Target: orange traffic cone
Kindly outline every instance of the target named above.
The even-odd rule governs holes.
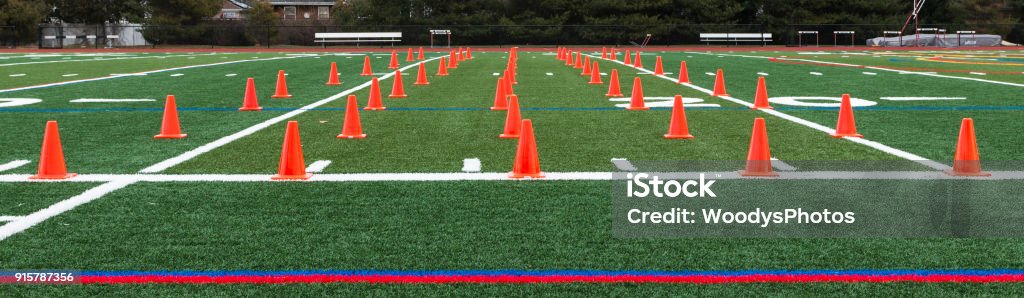
[[[60,139],[58,125],[56,121],[48,121],[46,124],[38,167],[37,174],[28,178],[34,180],[60,180],[74,177],[76,174],[67,172],[64,156]]]
[[[256,90],[253,78],[249,78],[248,77],[244,96],[243,105],[239,110],[242,111],[259,111],[263,108],[259,106],[258,101]]]
[[[363,69],[361,75],[362,76],[372,76],[373,74],[369,56],[364,56],[364,62]]]
[[[503,78],[505,79],[504,83],[505,83],[506,90],[506,94],[510,96],[515,94],[515,93],[512,82],[511,75],[509,70],[505,70],[505,74]]]
[[[583,70],[582,68],[581,76],[590,76],[591,74],[590,64],[591,64],[589,55],[587,56],[584,61]]]
[[[467,47],[466,50],[466,59],[471,60],[473,59],[472,55],[472,51],[470,47]]]
[[[397,69],[399,68],[399,64],[397,54],[397,50],[393,50],[391,56],[391,57],[388,68],[391,69]]]
[[[411,62],[415,61],[413,54],[413,50],[412,48],[408,48],[407,51],[407,55],[406,60],[407,62]]]
[[[601,58],[603,59],[607,59],[608,57],[607,47],[602,47],[602,53]]]
[[[371,81],[371,85],[368,103],[364,110],[383,110],[387,109],[382,105],[382,97],[379,85],[379,80],[375,76]]]
[[[518,84],[516,77],[517,77],[516,70],[515,62],[513,62],[507,67],[506,71],[507,73],[506,77],[510,84],[514,84],[512,85]]]
[[[277,175],[272,176],[271,180],[308,180],[312,175],[306,172],[298,125],[298,121],[288,121],[286,131],[283,143],[281,156]]]
[[[633,67],[638,68],[643,68],[643,64],[641,58],[641,53],[638,49],[635,53],[636,57],[635,56]]]
[[[608,91],[606,94],[607,97],[619,97],[623,96],[620,87],[619,79],[617,69],[612,69],[610,74],[609,87]]]
[[[754,102],[752,109],[773,109],[769,103],[769,99],[766,88],[765,78],[763,76],[758,78],[757,88],[756,90]]]
[[[610,59],[613,60],[617,60],[617,50],[614,48],[611,49]]]
[[[428,85],[430,84],[427,78],[425,67],[423,62],[420,62],[418,68],[417,75],[417,79],[414,85]]]
[[[283,70],[279,70],[278,76],[277,77],[277,81],[275,93],[271,98],[292,98],[288,91],[287,82],[285,74]]]
[[[675,95],[668,134],[663,136],[667,139],[690,139],[695,138],[689,132],[685,111],[681,95]]]
[[[690,83],[690,80],[688,75],[688,71],[686,63],[686,61],[682,61],[680,65],[679,76],[678,82],[676,83],[683,84]]]
[[[857,132],[852,106],[849,94],[843,94],[835,133],[833,137],[837,138],[848,137],[853,137],[862,138],[863,136]]]
[[[746,168],[741,174],[743,176],[777,176],[772,167],[771,160],[771,156],[766,126],[763,118],[755,118],[750,146],[748,153]]]
[[[457,69],[457,59],[453,50],[452,52],[450,52],[448,59],[448,63],[447,68],[452,69]]]
[[[568,51],[567,57],[566,57],[565,61],[565,65],[568,66],[573,66],[574,64],[574,57],[572,53],[572,51]]]
[[[520,138],[521,120],[521,113],[518,101],[518,96],[512,94],[508,99],[508,107],[506,121],[504,131],[505,132],[498,136],[501,138]]]
[[[665,73],[663,69],[662,61],[662,57],[661,56],[657,56],[656,59],[656,63],[654,73],[656,75],[664,75]]]
[[[518,179],[527,178],[543,178],[546,176],[541,172],[538,152],[531,120],[527,119],[522,121],[520,132],[520,136],[518,144],[512,172],[510,174],[510,178]]]
[[[583,67],[583,59],[580,51],[576,52],[576,55],[574,63],[573,68],[578,69],[582,69]]]
[[[417,58],[417,60],[423,60],[425,59],[424,54],[423,47],[419,47]]]
[[[441,57],[438,69],[437,76],[448,76],[447,66],[446,62],[445,57]]]
[[[391,93],[388,98],[403,98],[408,97],[404,90],[404,85],[403,83],[401,70],[397,70],[396,69]]]
[[[328,82],[325,84],[329,86],[334,86],[341,85],[339,78],[338,70],[336,61],[331,63],[331,64]]]
[[[508,96],[506,86],[505,79],[506,78],[502,77],[498,79],[493,106],[489,109],[494,110],[508,110],[508,105],[507,98]]]
[[[361,139],[366,137],[362,130],[357,100],[355,95],[349,95],[343,126],[343,130],[341,134],[336,137],[340,139]]]
[[[627,49],[624,56],[624,61],[622,62],[626,65],[632,65],[631,54],[630,50]]]
[[[724,79],[724,75],[722,69],[718,69],[717,71],[715,83],[713,92],[712,96],[729,96],[727,93]]]
[[[634,80],[631,97],[630,106],[626,109],[631,110],[649,110],[650,108],[645,106],[644,95],[641,80],[638,76]]]
[[[174,95],[168,95],[166,98],[165,107],[160,134],[157,135],[153,138],[160,139],[177,139],[184,138],[188,135],[182,133],[181,129]]]
[[[991,173],[982,172],[979,153],[974,130],[974,123],[972,118],[964,118],[962,122],[957,145],[954,160],[954,165],[952,170],[947,170],[946,173],[955,176],[991,176]]]
[[[599,67],[598,61],[594,61],[593,63],[593,67],[591,69],[591,75],[590,79],[589,84],[603,84]]]

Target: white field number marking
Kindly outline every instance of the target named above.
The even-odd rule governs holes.
[[[41,99],[29,98],[0,98],[0,107],[11,107],[27,105],[34,104],[42,101]]]
[[[769,102],[784,105],[806,107],[839,107],[842,99],[838,97],[806,96],[794,97],[777,97],[769,98]],[[856,98],[851,98],[851,106],[856,107],[864,107],[877,105],[877,102],[873,101]]]
[[[646,107],[672,107],[674,103],[674,97],[644,97]],[[720,107],[720,104],[705,104],[703,99],[697,98],[690,98],[684,97],[682,100],[685,107]],[[616,107],[627,108],[630,104],[631,98],[623,97],[621,98],[610,98],[609,101],[616,102],[626,102],[624,103],[615,105]]]

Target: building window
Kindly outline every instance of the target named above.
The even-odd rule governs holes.
[[[294,20],[297,18],[296,11],[296,7],[294,6],[287,6],[285,7],[284,8],[284,19],[287,20]]]
[[[226,19],[238,19],[239,17],[239,13],[235,11],[225,11],[223,14],[223,18]]]
[[[330,18],[330,7],[326,6],[321,6],[319,7],[318,8],[318,19],[325,20]]]

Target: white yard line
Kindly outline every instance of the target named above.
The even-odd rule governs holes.
[[[30,163],[32,161],[26,160],[15,160],[10,162],[0,165],[0,172],[2,172],[18,168],[25,165]]]
[[[156,56],[136,56],[126,57],[104,58],[83,59],[61,60],[38,61],[28,62],[11,63],[5,64],[0,64],[0,67],[12,66],[25,65],[44,64],[57,63],[80,62],[104,61],[117,60],[139,59],[154,58],[186,57],[191,57],[198,56],[195,54],[190,54],[188,55],[178,55]],[[214,54],[203,54],[203,56],[208,56]]]
[[[871,72],[863,72],[861,73],[865,75],[876,76],[877,74],[878,73]]]
[[[185,66],[134,73],[126,74],[112,74],[109,76],[94,78],[69,81],[53,83],[31,86],[6,89],[0,89],[0,93],[37,89],[62,86],[80,83],[91,82],[118,78],[129,77],[181,70],[207,67],[249,62],[280,60],[285,59],[304,58],[302,57],[288,56],[286,57],[278,57],[230,61],[206,64]]]
[[[121,179],[108,182],[88,190],[78,195],[54,204],[46,208],[33,213],[10,222],[0,227],[0,241],[25,230],[41,222],[99,198],[116,190],[121,189],[138,181],[127,179]]]
[[[321,100],[247,128],[233,134],[224,137],[167,160],[163,161],[141,170],[140,173],[157,173],[184,162],[232,142],[244,137],[248,136],[273,125],[292,118],[307,111],[318,107],[339,99],[368,87],[371,85],[371,80],[364,83],[327,98]],[[385,80],[393,76],[395,72],[390,72],[378,78],[378,80]],[[418,66],[418,64],[411,64],[400,69],[403,71]],[[432,58],[425,61],[426,63],[439,58]]]
[[[764,72],[758,72],[757,74],[761,76],[769,76],[769,74]]]
[[[898,101],[924,101],[945,100],[966,100],[966,97],[880,97],[881,100]]]
[[[101,99],[85,98],[77,99],[68,101],[71,103],[107,103],[128,102],[155,102],[155,99]]]
[[[319,160],[312,163],[307,167],[306,171],[310,173],[317,173],[321,172],[329,166],[332,162],[329,160]]]
[[[851,138],[847,137],[846,140],[873,148],[886,153],[919,163],[930,168],[941,170],[946,170],[951,168],[950,166],[898,149],[876,142],[861,138]],[[759,111],[805,126],[826,133],[830,135],[835,133],[834,129],[800,118],[775,110],[762,110]],[[719,96],[718,98],[725,100],[747,107],[753,107],[752,103],[729,96]],[[682,85],[706,94],[710,96],[713,92],[711,90],[700,87],[693,84],[684,84]],[[656,76],[675,83],[677,79],[665,76]],[[625,65],[624,63],[617,61],[613,62]],[[600,59],[599,56],[591,58]]]
[[[0,216],[0,222],[9,222],[21,219],[24,217],[22,216]]]

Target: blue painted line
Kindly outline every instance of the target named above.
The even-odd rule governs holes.
[[[496,276],[502,275],[533,276],[618,276],[626,275],[645,276],[735,276],[758,275],[869,275],[880,276],[903,275],[944,275],[985,276],[1018,274],[1024,274],[1024,270],[1018,269],[940,269],[894,270],[854,269],[852,270],[749,270],[727,271],[642,271],[580,270],[426,270],[295,270],[273,271],[240,270],[218,271],[82,271],[82,275],[89,276],[136,276],[140,275],[173,276],[261,276],[288,275],[384,275],[407,276]]]

